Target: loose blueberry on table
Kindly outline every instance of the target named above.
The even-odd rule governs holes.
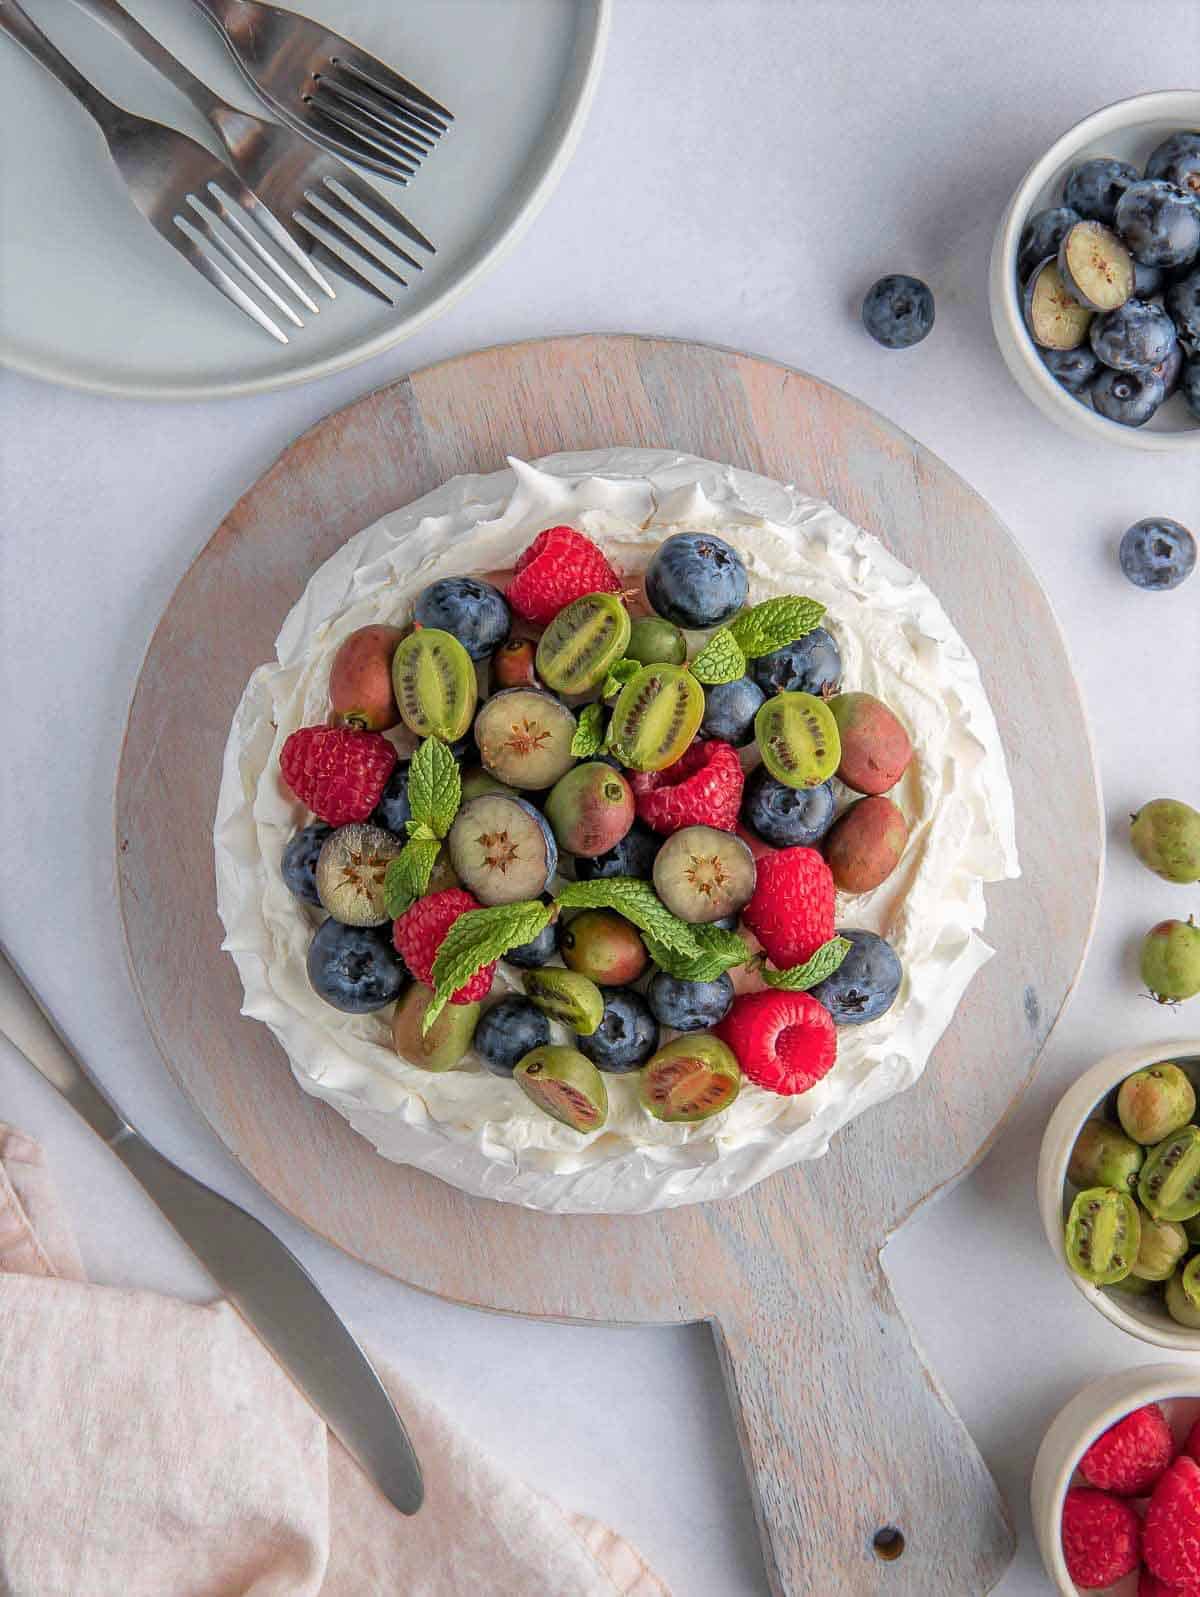
[[[844,682],[841,653],[822,606],[796,595],[750,604],[747,565],[731,543],[708,531],[674,533],[655,550],[643,578],[645,604],[600,548],[574,528],[544,530],[518,559],[505,591],[472,575],[439,578],[394,625],[360,629],[341,643],[331,671],[331,725],[300,728],[283,741],[281,782],[307,811],[281,857],[281,877],[298,899],[328,913],[311,938],[307,969],[314,992],[336,1008],[358,1015],[392,1006],[391,1043],[404,1062],[422,1071],[485,1069],[512,1086],[514,1114],[523,1101],[584,1136],[606,1125],[610,1088],[653,1120],[691,1124],[721,1113],[744,1087],[792,1096],[810,1090],[836,1063],[838,1025],[870,1024],[897,1000],[904,974],[891,945],[866,928],[835,933],[835,890],[852,920],[854,896],[872,891],[898,867],[909,838],[898,789],[914,754],[906,730],[886,704]],[[902,344],[923,336],[933,315],[920,284],[878,296],[879,329]]]

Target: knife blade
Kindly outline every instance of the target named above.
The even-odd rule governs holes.
[[[420,1464],[399,1414],[368,1357],[295,1255],[260,1221],[168,1160],[139,1132],[73,1050],[5,949],[0,945],[0,1032],[63,1096],[120,1159],[202,1263],[235,1308],[385,1496],[401,1513],[415,1514],[424,1499]]]

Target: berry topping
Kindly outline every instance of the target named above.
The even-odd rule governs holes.
[[[1068,1491],[1065,1498],[1061,1528],[1063,1553],[1070,1577],[1082,1590],[1107,1588],[1137,1568],[1140,1560],[1141,1525],[1135,1512],[1128,1503],[1097,1490],[1077,1488]]]
[[[784,1095],[796,1095],[807,1091],[826,1075],[835,1062],[837,1050],[836,1032],[830,1012],[805,992],[765,991],[737,996],[728,1015],[713,1030],[732,1049],[746,1078],[766,1089]]]
[[[506,594],[509,606],[526,621],[539,625],[548,625],[560,609],[586,593],[620,593],[622,584],[600,549],[582,534],[567,526],[557,526],[542,532],[517,560]]]
[[[354,731],[343,727],[312,726],[295,731],[286,738],[279,758],[282,778],[294,795],[322,820],[335,827],[365,821],[378,804],[398,757],[390,742],[379,733]]]
[[[798,845],[758,859],[755,891],[742,913],[743,922],[760,941],[773,965],[783,970],[805,962],[834,935],[834,885],[832,875],[820,853]]]
[[[1131,1413],[1102,1434],[1087,1450],[1079,1461],[1078,1471],[1091,1486],[1123,1496],[1140,1496],[1148,1493],[1171,1462],[1175,1450],[1171,1432],[1162,1410],[1157,1404],[1150,1404]]]
[[[1169,1465],[1154,1488],[1144,1520],[1144,1557],[1149,1569],[1170,1587],[1200,1585],[1200,1467],[1191,1457],[1183,1455]],[[1108,1578],[1113,1581],[1126,1571],[1122,1569]]]
[[[631,777],[639,817],[656,832],[667,835],[688,826],[705,825],[729,831],[736,828],[745,778],[737,753],[731,746],[716,739],[692,744],[678,760],[661,771],[634,773]]]
[[[1147,1568],[1143,1567],[1139,1576],[1136,1597],[1200,1597],[1200,1587],[1194,1586],[1183,1588],[1168,1585],[1160,1580]]]
[[[432,971],[437,952],[451,925],[464,913],[482,907],[472,895],[460,889],[449,889],[420,898],[393,924],[393,943],[409,970],[417,980],[429,986],[434,986]],[[450,1001],[456,1004],[478,1002],[489,994],[496,965],[494,960],[476,972],[467,983],[453,994]]]

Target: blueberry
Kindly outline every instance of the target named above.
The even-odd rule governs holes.
[[[653,978],[646,993],[651,1011],[661,1025],[682,1032],[701,1031],[717,1024],[728,1012],[734,1000],[734,986],[728,974],[723,974],[713,981],[699,982],[684,980],[660,971]]]
[[[1142,300],[1152,299],[1162,291],[1166,278],[1165,270],[1161,267],[1144,265],[1134,261],[1134,278],[1133,297]]]
[[[884,347],[894,349],[911,347],[925,338],[933,327],[935,312],[932,291],[920,280],[901,273],[880,278],[871,288],[864,299],[861,312],[863,324],[869,334]]]
[[[1128,187],[1139,180],[1140,174],[1131,164],[1108,157],[1095,157],[1081,163],[1070,171],[1065,184],[1063,197],[1066,206],[1074,209],[1082,218],[1097,220],[1111,227],[1118,200]]]
[[[1146,164],[1146,177],[1150,179],[1162,179],[1189,194],[1200,198],[1200,131],[1180,131],[1171,135],[1152,152]]]
[[[354,1015],[380,1009],[393,1002],[407,985],[409,978],[405,965],[393,948],[389,928],[350,926],[329,918],[315,932],[306,958],[308,978],[317,995],[337,1009]]]
[[[375,809],[369,818],[370,824],[381,827],[401,837],[406,838],[405,824],[411,817],[411,809],[408,797],[408,767],[397,764],[389,777]]]
[[[747,572],[739,554],[725,540],[708,533],[675,534],[660,545],[645,572],[645,591],[651,607],[660,615],[684,628],[698,629],[718,626],[734,616],[746,601],[748,590]]]
[[[1197,559],[1196,541],[1191,532],[1173,519],[1158,517],[1143,519],[1127,529],[1120,542],[1119,558],[1122,571],[1132,583],[1146,590],[1170,590],[1181,584],[1193,571]]]
[[[1146,180],[1129,186],[1118,202],[1115,219],[1116,229],[1136,259],[1150,266],[1176,266],[1189,264],[1200,252],[1200,207],[1191,196],[1162,180]]]
[[[1168,357],[1177,346],[1178,336],[1171,318],[1160,306],[1131,299],[1114,311],[1093,317],[1089,335],[1093,352],[1104,365],[1120,371],[1140,371],[1157,365]]]
[[[750,774],[745,785],[741,814],[746,825],[772,847],[815,846],[831,828],[835,818],[835,803],[831,781],[808,789],[798,789],[785,785],[772,776],[765,766],[760,765]]]
[[[1070,350],[1058,350],[1040,349],[1039,353],[1044,364],[1059,384],[1070,393],[1080,396],[1099,371],[1100,364],[1094,353],[1086,345]]]
[[[736,912],[728,915],[720,917],[711,922],[707,923],[711,927],[722,930],[736,930],[739,922],[739,916]]]
[[[1017,258],[1018,279],[1023,283],[1044,260],[1057,255],[1063,238],[1072,225],[1082,219],[1078,213],[1065,205],[1043,210],[1033,214],[1027,221],[1020,236]]]
[[[507,601],[494,586],[473,578],[456,577],[439,580],[423,591],[416,602],[414,618],[421,626],[441,629],[455,636],[474,660],[486,659],[508,636],[511,618]]]
[[[1193,417],[1200,421],[1200,355],[1193,355],[1183,363],[1180,379],[1180,388],[1186,405]]]
[[[575,862],[577,878],[585,881],[620,876],[649,880],[652,876],[654,860],[664,840],[639,821],[635,821],[630,831],[609,851],[593,858],[578,857]]]
[[[1164,299],[1164,306],[1175,325],[1180,340],[1188,351],[1193,354],[1200,353],[1200,266],[1176,281],[1167,290]]]
[[[755,680],[766,695],[771,696],[784,691],[799,691],[821,696],[826,688],[835,689],[840,681],[842,670],[841,655],[835,640],[825,628],[817,627],[796,641],[753,661],[751,669]]]
[[[659,1041],[659,1027],[647,1002],[640,994],[629,988],[606,989],[603,1015],[596,1032],[578,1037],[578,1047],[600,1070],[612,1073],[626,1073],[637,1069],[656,1051]]]
[[[750,677],[744,676],[727,683],[705,687],[705,711],[700,730],[705,736],[723,741],[735,747],[743,747],[754,738],[754,717],[765,698],[763,691]]]
[[[863,1024],[878,1018],[892,1006],[901,984],[903,973],[901,962],[892,948],[883,938],[867,930],[848,930],[838,928],[838,935],[849,940],[852,945],[841,966],[828,978],[811,989],[811,994],[830,1011],[836,1025],[842,1026]]]
[[[321,901],[315,885],[316,860],[325,841],[331,834],[334,828],[317,821],[294,834],[286,846],[282,857],[281,868],[284,883],[295,897],[320,907]]]
[[[473,1046],[483,1059],[489,1071],[498,1076],[512,1077],[516,1066],[526,1053],[550,1043],[551,1037],[549,1021],[528,999],[520,996],[507,996],[485,1010],[476,1027]]]
[[[1173,352],[1163,361],[1149,369],[1163,380],[1165,398],[1170,398],[1180,386],[1184,357],[1182,346],[1177,345]]]
[[[1148,422],[1167,395],[1163,378],[1153,371],[1117,371],[1105,368],[1089,389],[1093,407],[1100,416],[1123,425],[1138,427]]]
[[[521,968],[537,968],[546,964],[557,951],[557,936],[555,926],[552,924],[547,926],[531,941],[517,946],[509,950],[503,957],[508,962]]]

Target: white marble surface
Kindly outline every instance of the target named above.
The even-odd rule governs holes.
[[[478,292],[405,347],[319,385],[259,399],[162,407],[82,396],[6,375],[0,390],[0,616],[5,848],[0,859],[0,931],[94,1065],[168,1152],[276,1225],[355,1325],[534,1484],[625,1529],[682,1597],[760,1597],[766,1590],[748,1499],[707,1331],[569,1329],[482,1316],[412,1293],[348,1261],[288,1223],[238,1171],[166,1078],[127,983],[114,895],[110,804],[120,733],[137,666],[156,618],[186,565],[239,492],[310,422],[411,367],[497,340],[593,329],[662,333],[748,348],[804,367],[876,405],[946,459],[991,500],[1033,560],[1063,619],[1090,708],[1113,842],[1098,932],[1080,987],[1031,1088],[982,1166],[890,1244],[887,1263],[918,1338],[1009,1497],[1021,1539],[1002,1597],[1049,1593],[1029,1532],[1025,1489],[1034,1451],[1051,1413],[1084,1380],[1154,1356],[1101,1321],[1055,1272],[1037,1225],[1032,1181],[1040,1130],[1057,1095],[1082,1067],[1115,1045],[1200,1034],[1200,1011],[1158,1012],[1137,995],[1132,963],[1137,936],[1157,918],[1200,907],[1200,893],[1160,884],[1136,865],[1123,842],[1124,817],[1140,800],[1166,793],[1200,802],[1200,576],[1174,595],[1142,595],[1124,583],[1113,561],[1119,531],[1146,513],[1170,514],[1200,530],[1200,466],[1081,444],[1046,424],[1009,382],[990,337],[984,277],[991,232],[1008,194],[1032,158],[1080,114],[1131,93],[1179,85],[1200,56],[1200,16],[1191,0],[1160,0],[1135,22],[1124,0],[1089,0],[1073,9],[1068,43],[1047,33],[1038,3],[892,5],[886,0],[618,0],[610,56],[590,124],[564,184],[522,243]],[[207,1283],[133,1184],[11,1052],[0,1052],[0,1115],[43,1137],[74,1205],[90,1270],[100,1278],[204,1295]],[[936,333],[918,350],[890,355],[863,336],[853,310],[868,282],[891,269],[920,273],[937,293]],[[537,1407],[512,1372],[535,1351],[556,1386]]]

